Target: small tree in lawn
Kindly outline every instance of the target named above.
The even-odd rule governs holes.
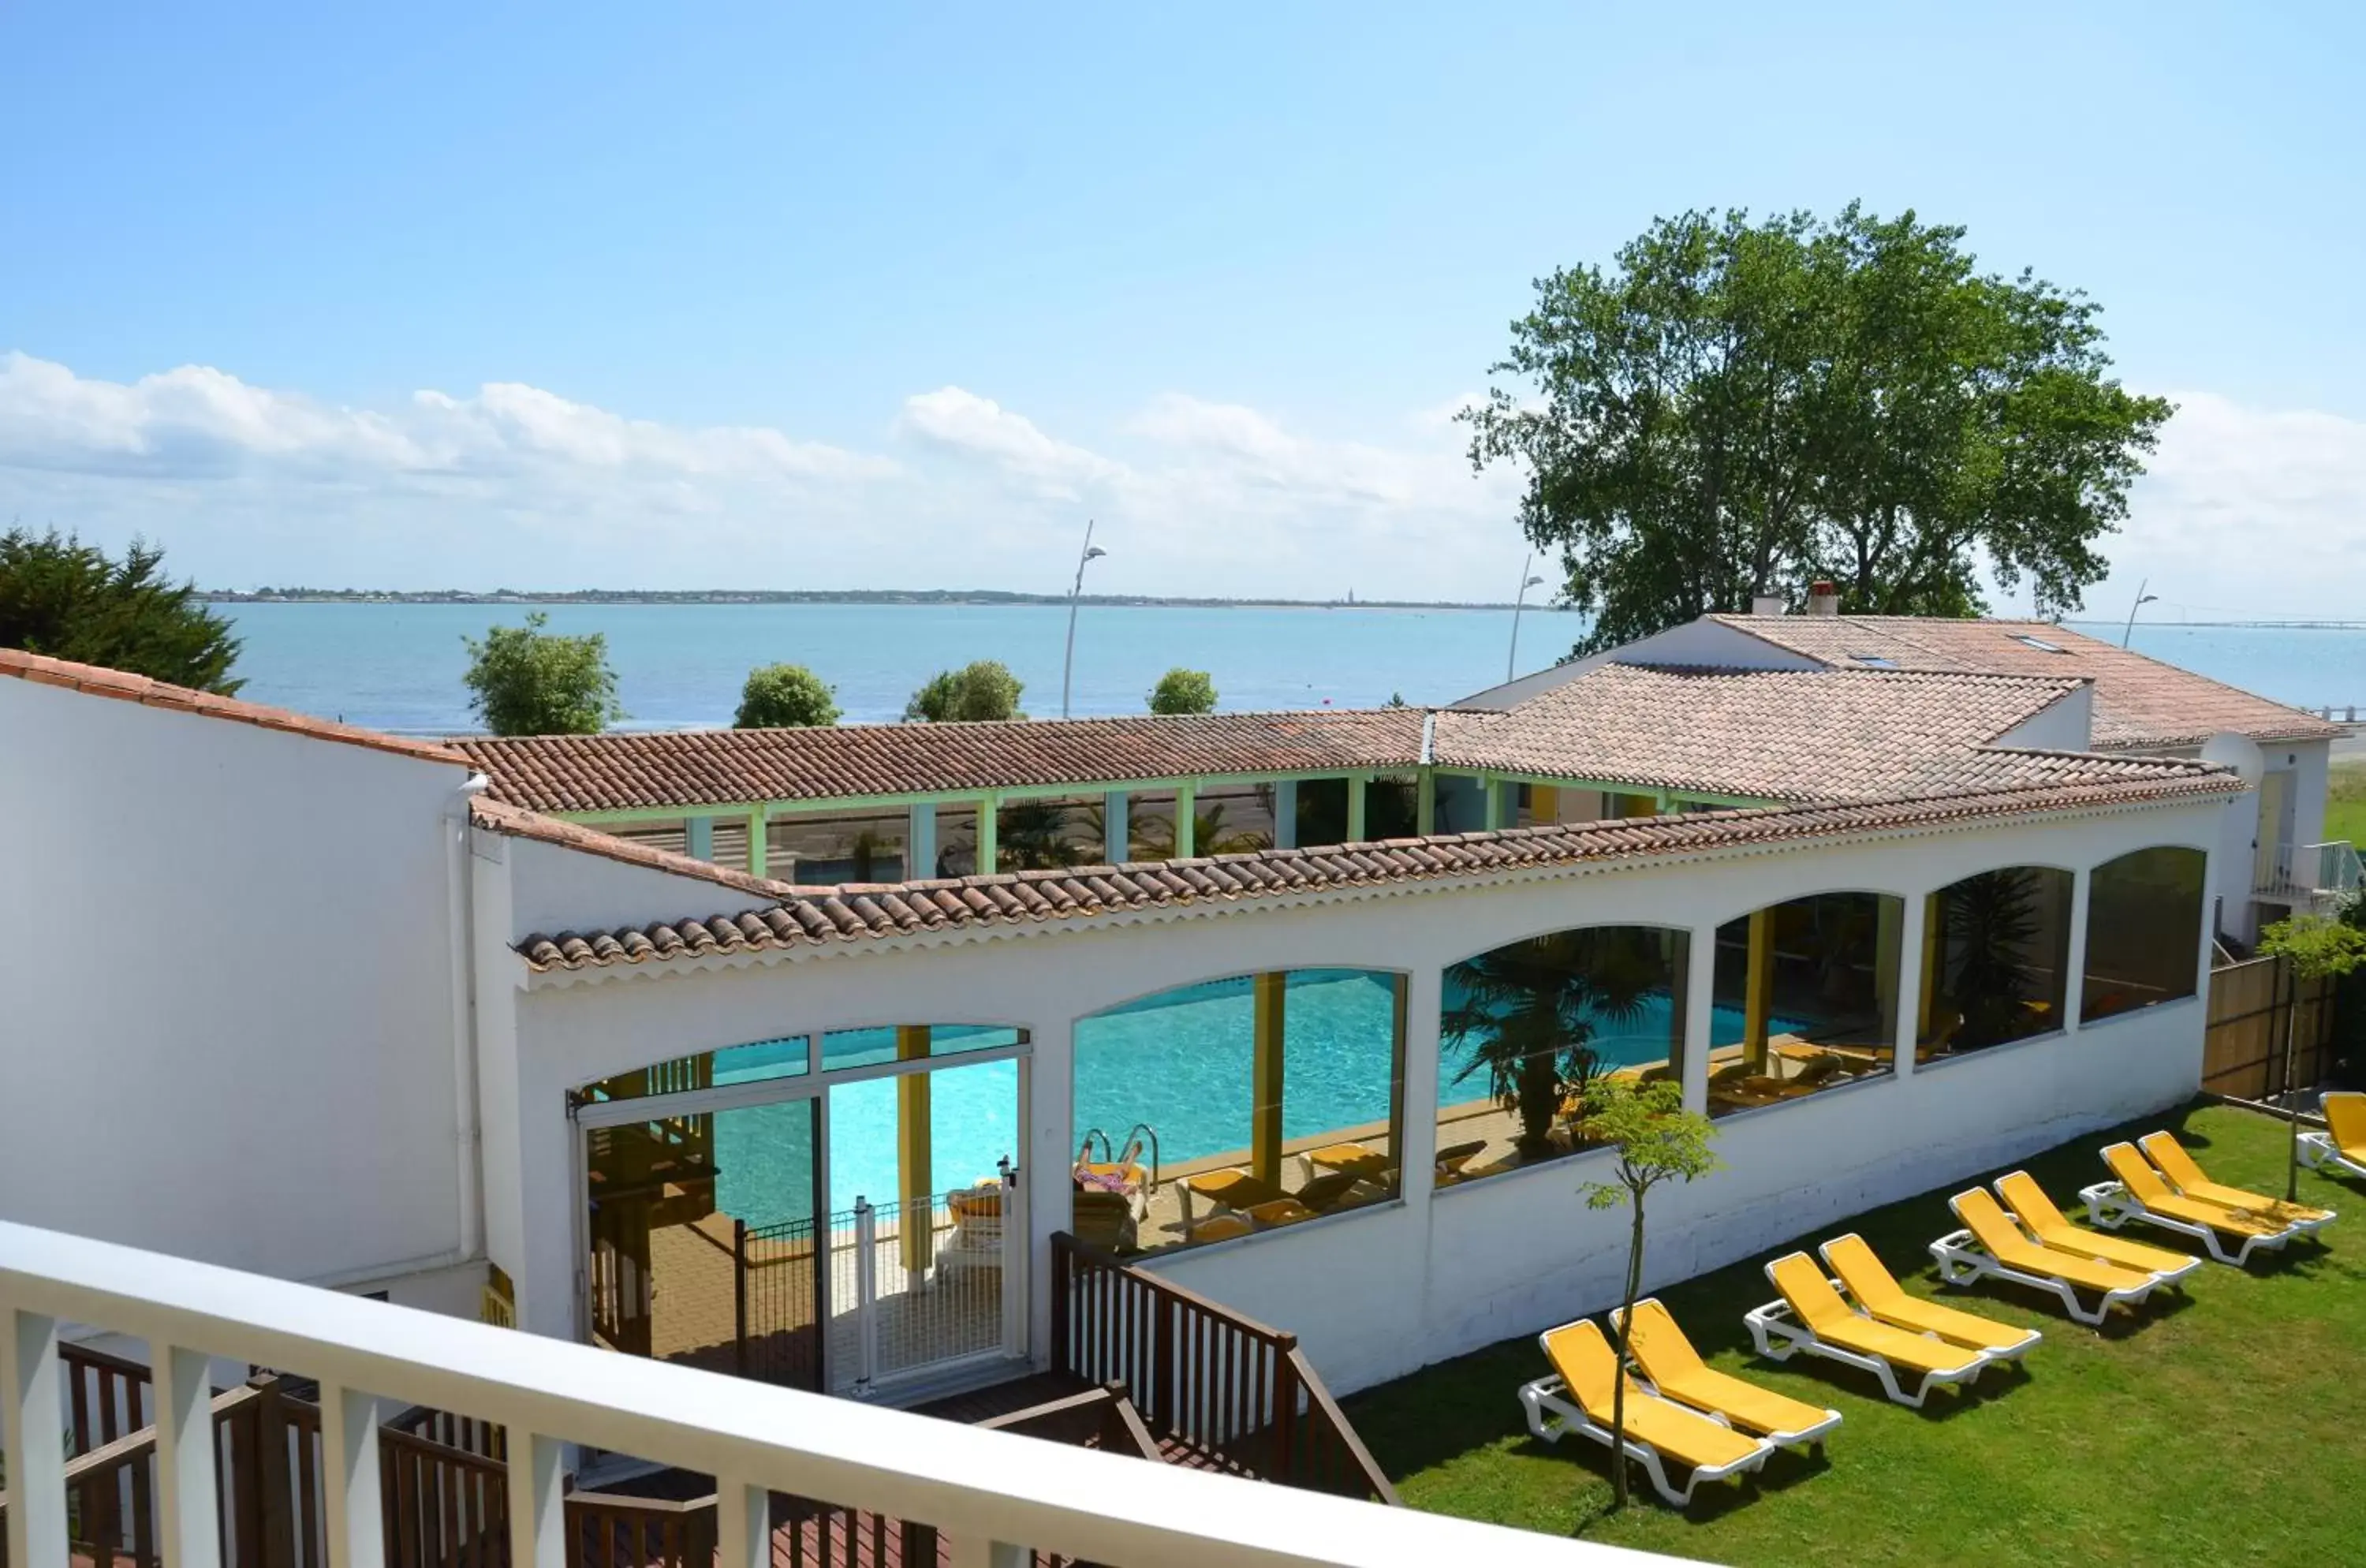
[[[2330,916],[2304,912],[2270,925],[2263,931],[2257,950],[2261,955],[2285,959],[2292,970],[2293,993],[2286,1013],[2283,1084],[2289,1094],[2296,1066],[2296,1026],[2300,982],[2346,976],[2366,960],[2366,932]],[[2296,1202],[2300,1127],[2295,1106],[2289,1135],[2286,1202]]]
[[[1645,1197],[1653,1187],[1671,1178],[1687,1182],[1716,1168],[1719,1163],[1708,1145],[1716,1132],[1708,1118],[1683,1109],[1681,1087],[1670,1080],[1639,1086],[1622,1078],[1604,1078],[1588,1085],[1580,1130],[1586,1140],[1617,1151],[1616,1181],[1584,1183],[1579,1190],[1591,1209],[1606,1209],[1628,1203],[1631,1210],[1629,1254],[1615,1340],[1618,1375],[1614,1381],[1611,1445],[1615,1506],[1623,1509],[1629,1498],[1624,1447],[1625,1368],[1628,1359],[1632,1314],[1639,1289],[1645,1243]]]

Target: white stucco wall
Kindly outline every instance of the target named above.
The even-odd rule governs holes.
[[[456,1263],[463,1242],[462,1123],[449,913],[460,767],[7,679],[0,681],[0,1216],[287,1278],[323,1282],[381,1281]]]
[[[2215,849],[2220,807],[2203,802],[1763,851],[1685,863],[1542,874],[1513,885],[1404,887],[1322,905],[1279,900],[1206,906],[1137,923],[1056,924],[950,944],[816,952],[789,962],[733,961],[514,990],[514,1036],[485,1046],[515,1092],[517,1145],[498,1174],[489,1135],[487,1200],[514,1206],[490,1222],[491,1255],[516,1277],[524,1324],[543,1333],[574,1333],[578,1197],[565,1089],[654,1060],[793,1032],[923,1021],[1011,1022],[1032,1031],[1034,1091],[1027,1163],[1041,1270],[1051,1231],[1064,1224],[1072,1136],[1066,1111],[1073,1021],[1117,1003],[1195,981],[1259,970],[1337,966],[1401,970],[1412,976],[1406,1081],[1435,1082],[1439,976],[1445,965],[1503,942],[1563,927],[1621,921],[1691,929],[1698,993],[1716,926],[1754,908],[1813,892],[1863,888],[1901,895],[1918,923],[1921,896],[1977,871],[2020,863],[2084,869],[2150,844]],[[1879,1201],[1905,1195],[2189,1095],[2199,1082],[2203,1010],[2196,1000],[1722,1122],[1724,1174],[1660,1203],[1651,1274],[1660,1282],[1712,1267]],[[1616,1269],[1622,1221],[1583,1213],[1572,1193],[1583,1159],[1430,1194],[1427,1175],[1436,1130],[1418,1094],[1404,1134],[1404,1201],[1160,1260],[1153,1266],[1247,1314],[1297,1332],[1325,1377],[1348,1389],[1603,1306]],[[1693,1049],[1689,1090],[1698,1099],[1706,1053]],[[1694,1007],[1695,1031],[1706,1034],[1708,1009]]]

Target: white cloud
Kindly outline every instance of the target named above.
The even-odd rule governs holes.
[[[1072,497],[1083,487],[1117,481],[1126,477],[1123,465],[1048,435],[1030,419],[989,399],[951,385],[906,399],[899,423],[902,431],[948,454],[978,461],[1050,494]]]

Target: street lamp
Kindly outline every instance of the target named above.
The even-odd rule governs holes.
[[[1506,667],[1506,683],[1515,679],[1520,618],[1524,609],[1526,592],[1528,588],[1541,584],[1544,581],[1540,576],[1528,575],[1528,569],[1534,563],[1532,551],[1524,560],[1522,583],[1516,600]]]
[[[1070,715],[1070,698],[1076,618],[1083,572],[1088,563],[1106,555],[1106,551],[1091,543],[1094,523],[1088,519],[1084,547],[1079,558],[1072,589],[1063,677],[1062,718],[1066,719]]]
[[[2139,592],[2131,609],[2124,632],[2123,648],[2126,649],[2132,637],[2133,625],[2142,605],[2158,601],[2158,596],[2150,594],[2145,591],[2148,586],[2148,579],[2140,581]]]

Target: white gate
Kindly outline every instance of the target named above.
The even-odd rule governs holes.
[[[829,1354],[831,1392],[860,1396],[1026,1354],[1025,1284],[1028,1257],[1025,1198],[1015,1169],[1005,1158],[997,1180],[910,1201],[874,1204],[859,1196],[853,1208],[830,1217]]]

